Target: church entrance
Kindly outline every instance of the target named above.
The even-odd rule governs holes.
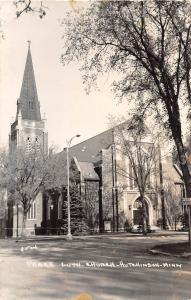
[[[143,225],[143,215],[144,217],[143,205],[140,199],[141,198],[139,198],[135,200],[133,207],[133,221],[134,225],[139,225],[139,226]],[[149,209],[147,201],[145,199],[146,209],[146,217],[147,225],[149,225]]]

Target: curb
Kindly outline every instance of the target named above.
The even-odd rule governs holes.
[[[122,238],[134,238],[138,237],[149,238],[156,238],[154,237],[166,238],[177,237],[186,235],[186,233],[179,233],[177,234],[173,232],[174,233],[164,232],[156,232],[158,233],[153,233],[149,234],[146,237],[139,233],[107,233],[92,235],[73,236],[73,240],[86,239],[90,238],[91,239],[103,239]],[[9,239],[12,240],[16,242],[35,242],[55,241],[68,240],[66,235],[51,235],[49,236],[43,235],[39,236],[27,237],[25,239],[19,238],[14,237]]]
[[[65,238],[64,236],[60,238],[58,237],[53,238],[51,237],[35,238],[36,237],[32,238],[21,239],[17,239],[13,240],[17,243],[24,242],[39,242],[54,241],[59,241],[66,240],[66,241],[68,240],[66,236]],[[75,239],[74,237],[73,239]]]

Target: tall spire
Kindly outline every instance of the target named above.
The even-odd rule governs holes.
[[[30,47],[31,41],[28,41],[28,52],[25,67],[22,85],[21,89],[19,102],[21,107],[22,120],[23,119],[34,120],[39,121],[41,120],[40,107],[38,99],[37,90],[35,80],[34,72],[31,54]]]

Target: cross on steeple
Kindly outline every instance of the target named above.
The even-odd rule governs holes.
[[[27,41],[28,45],[28,49],[30,49],[30,47],[31,41],[29,40]]]

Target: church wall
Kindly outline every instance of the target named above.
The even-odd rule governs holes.
[[[127,229],[133,226],[134,219],[133,210],[134,203],[137,198],[139,198],[139,193],[137,188],[130,189],[129,182],[129,167],[128,158],[123,156],[120,151],[120,147],[118,144],[117,149],[115,146],[114,161],[116,158],[116,172],[115,176],[117,191],[117,195],[115,193],[115,202],[117,196],[118,205],[118,229],[122,231]],[[113,171],[112,164],[112,148],[102,150],[102,183],[103,193],[102,191],[103,199],[103,218],[111,220],[111,229],[112,231],[113,213],[113,201],[112,188],[113,186],[112,173],[115,173],[115,168]],[[157,172],[151,175],[152,188],[148,190],[145,195],[149,208],[149,225],[158,225],[158,221],[161,217],[161,208],[159,202],[160,195],[158,195],[159,190],[157,187],[159,173]],[[116,229],[117,219],[116,202],[114,207],[115,225],[115,231]]]
[[[32,220],[29,220],[27,216],[26,225],[26,235],[29,236],[35,235],[35,226],[38,227],[42,226],[41,225],[42,219],[42,193],[40,192],[37,196],[35,200],[36,204],[36,218]],[[18,206],[18,214],[17,212],[17,208],[16,204],[13,208],[13,237],[17,237],[17,213],[18,215],[18,236],[21,236],[22,230],[22,225],[23,213],[22,206],[20,203]]]
[[[122,189],[118,191],[119,197],[119,229],[122,230],[129,230],[134,224],[133,216],[133,212],[134,208],[133,207],[135,202],[139,197],[139,192],[137,191],[131,191],[127,189],[122,190]],[[149,225],[157,225],[158,218],[160,217],[160,213],[158,213],[157,207],[157,203],[156,199],[157,195],[155,192],[146,192],[145,197],[149,206]]]
[[[43,213],[42,215],[42,203],[43,205],[42,193],[40,192],[37,196],[35,200],[36,204],[36,218],[33,220],[31,220],[27,219],[26,226],[28,235],[35,235],[35,226],[37,227],[41,227],[42,217]]]
[[[31,143],[35,143],[37,137],[38,139],[38,141],[42,146],[44,142],[44,122],[42,121],[38,121],[22,120],[22,129],[20,132],[20,144],[26,144],[27,138],[29,137],[31,141]]]
[[[7,208],[6,210],[7,206],[7,193],[6,189],[0,189],[0,238],[5,237],[6,233],[6,220]]]
[[[99,200],[100,192],[100,181],[98,177],[94,175],[95,177],[92,176],[91,170],[87,171],[85,166],[81,166],[79,162],[78,162],[76,158],[73,158],[71,169],[73,171],[73,175],[79,184],[79,194],[80,200],[84,208],[85,218],[85,223],[86,231],[90,233],[97,232],[99,232],[102,215],[100,213],[100,204]],[[93,164],[92,167],[93,169]]]
[[[99,193],[99,182],[95,180],[85,180],[85,185],[84,196],[85,204],[84,202],[85,207],[85,211],[87,220],[87,224],[90,231],[94,232],[98,232],[99,230]]]

